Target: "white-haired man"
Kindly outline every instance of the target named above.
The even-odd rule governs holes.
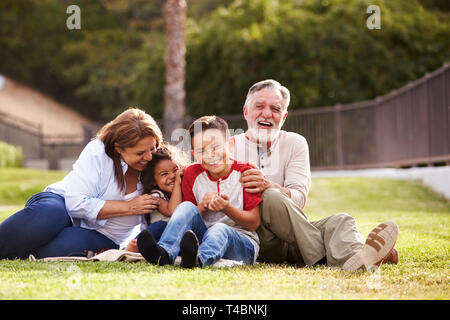
[[[261,225],[257,232],[260,240],[261,246],[258,260],[264,262],[285,262],[308,266],[319,264],[341,267],[345,270],[367,270],[375,268],[383,263],[398,263],[398,251],[394,248],[398,235],[398,227],[392,220],[382,223],[372,230],[365,241],[353,218],[345,213],[336,214],[317,221],[308,221],[302,210],[306,203],[311,181],[308,144],[305,138],[297,133],[280,130],[288,114],[287,108],[290,101],[289,90],[276,81],[270,79],[256,83],[249,89],[243,109],[244,116],[249,129],[244,133],[234,136],[234,156],[235,160],[251,162],[255,165],[255,169],[248,170],[241,176],[241,182],[248,192],[262,192],[261,217]]]

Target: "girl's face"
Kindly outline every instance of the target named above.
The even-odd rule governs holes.
[[[176,174],[179,168],[177,164],[170,160],[165,159],[158,162],[155,167],[154,174],[154,179],[159,189],[166,192],[170,194],[172,193],[175,181]]]

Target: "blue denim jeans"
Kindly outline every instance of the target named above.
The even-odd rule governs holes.
[[[197,206],[190,202],[183,202],[176,208],[163,233],[158,243],[163,248],[167,251],[172,263],[174,262],[179,253],[181,240],[184,234],[188,230],[192,230],[196,235],[200,244],[198,251],[198,258],[203,266],[207,266],[212,265],[222,258],[239,261],[249,264],[252,264],[254,260],[254,246],[248,238],[238,232],[234,228],[222,223],[217,223],[207,228]]]
[[[167,222],[162,220],[151,223],[146,229],[150,232],[151,232],[156,241],[158,241],[161,237],[161,236],[167,225]],[[136,238],[137,240],[137,235]]]
[[[37,258],[73,255],[82,255],[87,250],[98,251],[104,248],[117,249],[119,246],[105,236],[94,230],[73,226],[65,206],[65,201],[62,196],[49,192],[41,192],[31,197],[26,204],[25,208],[15,213],[0,224],[0,259],[27,259],[30,253]]]

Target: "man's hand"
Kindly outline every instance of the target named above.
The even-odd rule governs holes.
[[[252,193],[260,193],[273,186],[271,181],[263,174],[261,170],[254,167],[253,165],[254,169],[249,169],[243,172],[241,176],[240,182],[241,182],[243,187],[247,192]]]

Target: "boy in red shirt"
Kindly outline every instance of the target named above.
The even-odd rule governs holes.
[[[250,194],[243,189],[240,181],[241,173],[251,168],[248,164],[240,163],[230,159],[232,142],[229,135],[227,123],[221,118],[214,116],[204,116],[193,122],[189,129],[194,158],[198,161],[185,169],[182,182],[183,201],[175,210],[158,244],[150,233],[143,231],[138,237],[137,244],[140,252],[150,263],[162,265],[173,264],[179,253],[181,257],[181,267],[190,268],[197,266],[210,266],[222,258],[240,261],[250,264],[255,263],[259,250],[259,240],[256,230],[260,225],[259,204],[262,200],[259,194]]]

